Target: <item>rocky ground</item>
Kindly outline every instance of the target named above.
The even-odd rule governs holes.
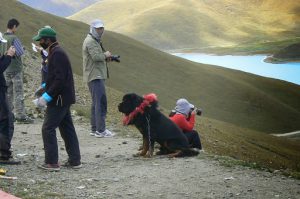
[[[300,198],[300,181],[282,175],[278,173],[271,173],[238,166],[230,167],[224,167],[209,154],[203,153],[196,157],[170,159],[164,156],[156,156],[152,158],[138,158],[133,156],[142,141],[138,138],[132,138],[130,130],[125,128],[120,129],[114,125],[109,128],[118,134],[113,138],[96,138],[89,135],[89,126],[84,122],[76,121],[76,128],[79,138],[82,156],[83,168],[76,170],[63,168],[58,172],[46,172],[36,167],[42,163],[44,155],[41,134],[42,120],[36,120],[34,125],[17,124],[13,144],[14,155],[22,161],[22,165],[14,166],[0,166],[8,170],[6,175],[19,177],[15,180],[7,180],[1,179],[0,185],[3,190],[23,198],[60,198],[72,199],[99,198],[292,198]],[[63,141],[58,132],[60,162],[67,159]]]

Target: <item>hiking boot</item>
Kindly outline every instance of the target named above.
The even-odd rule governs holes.
[[[60,166],[73,169],[78,169],[82,168],[82,164],[81,163],[77,164],[72,164],[68,161],[66,162]]]
[[[102,138],[109,138],[114,136],[115,134],[110,131],[106,129],[106,130],[100,133],[97,131],[96,130],[95,137]]]
[[[30,124],[34,123],[34,120],[28,116],[24,116],[26,117],[16,118],[16,122],[20,124]]]
[[[60,169],[60,168],[59,164],[41,164],[43,165],[38,165],[38,168],[49,171],[59,171]]]
[[[15,159],[11,157],[7,158],[8,157],[0,157],[0,164],[13,165],[17,165],[21,164],[21,161]]]

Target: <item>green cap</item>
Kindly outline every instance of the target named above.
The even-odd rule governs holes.
[[[56,33],[55,30],[49,27],[44,27],[39,30],[37,35],[32,38],[35,41],[40,41],[41,38],[46,37],[56,37]]]

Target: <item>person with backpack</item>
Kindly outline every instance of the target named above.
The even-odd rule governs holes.
[[[15,55],[12,59],[10,64],[6,70],[4,76],[5,74],[6,83],[8,88],[7,91],[8,103],[12,111],[15,112],[15,120],[20,123],[29,124],[34,122],[34,120],[26,115],[25,107],[24,102],[23,79],[23,70],[22,55],[24,54],[24,50],[21,42],[17,36],[15,35],[19,26],[19,21],[13,18],[8,21],[7,26],[7,32],[3,36],[7,41],[6,47],[9,48],[13,45],[16,51]],[[1,48],[1,51],[6,51],[6,48]],[[6,52],[1,52],[2,55]]]

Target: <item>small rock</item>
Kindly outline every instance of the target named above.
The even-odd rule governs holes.
[[[100,158],[100,155],[96,155],[95,158]]]
[[[118,178],[114,178],[113,181],[115,182],[119,182],[121,180]]]

